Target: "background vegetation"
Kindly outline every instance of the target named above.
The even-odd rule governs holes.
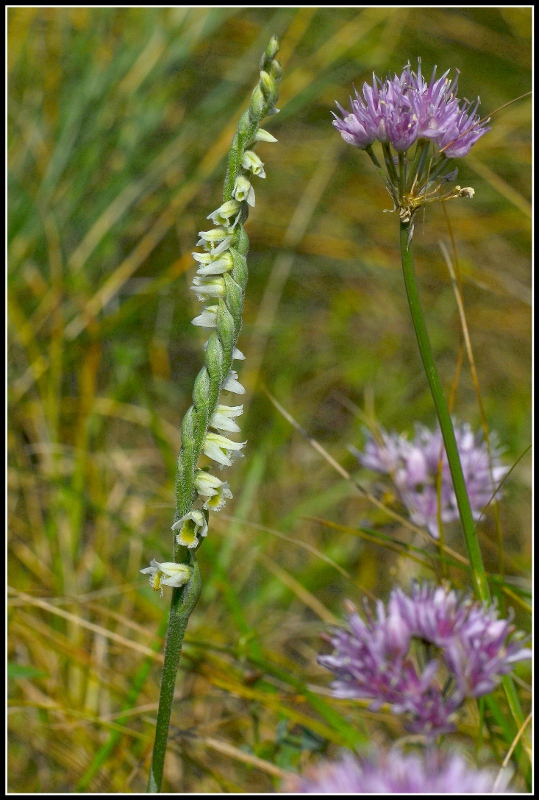
[[[364,154],[344,144],[330,123],[335,99],[346,105],[353,85],[422,58],[424,72],[461,69],[460,97],[481,97],[484,115],[530,90],[531,16],[530,8],[178,8],[16,8],[9,13],[9,371],[10,790],[17,792],[140,792],[145,786],[154,725],[168,601],[152,591],[138,571],[152,558],[170,558],[173,484],[180,425],[201,360],[201,334],[189,322],[201,306],[188,289],[195,266],[190,254],[208,213],[219,205],[226,151],[254,84],[260,55],[274,32],[282,41],[281,113],[266,125],[280,144],[258,146],[268,177],[257,185],[257,204],[248,221],[250,277],[241,347],[248,357],[241,370],[249,411],[241,420],[247,455],[227,473],[235,499],[211,519],[210,535],[199,552],[205,590],[188,629],[164,788],[174,792],[273,791],[281,771],[302,767],[364,736],[379,743],[403,735],[399,719],[329,697],[329,675],[316,664],[320,632],[342,615],[344,598],[385,597],[396,580],[406,587],[413,575],[433,576],[435,548],[357,490],[274,408],[263,387],[347,470],[394,510],[394,501],[348,453],[347,444],[363,445],[365,420],[400,432],[435,420],[414,339],[398,262],[397,222],[384,188]],[[466,356],[455,384],[463,337],[455,297],[439,242],[456,243],[464,303],[488,425],[499,433],[507,464],[516,462],[530,443],[530,103],[527,97],[493,116],[492,129],[459,164],[459,184],[476,188],[476,199],[435,206],[415,226],[416,261],[433,344],[445,385],[455,387],[454,414],[479,429],[482,420]],[[518,627],[528,628],[525,599],[530,563],[529,453],[513,469],[498,509],[508,583],[499,602],[515,608]],[[491,509],[480,527],[487,567],[498,572],[496,513]],[[456,737],[473,753],[478,711],[472,706]],[[505,757],[497,741],[484,740],[478,761]],[[447,543],[463,553],[459,526],[447,530]],[[375,528],[400,546],[363,535],[359,527]],[[450,571],[455,585],[469,587],[465,570]],[[421,548],[420,562],[411,559],[406,543]]]

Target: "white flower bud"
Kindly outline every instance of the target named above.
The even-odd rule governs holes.
[[[202,276],[222,274],[229,271],[233,268],[234,263],[230,252],[226,252],[216,257],[213,253],[195,253],[191,254],[200,265],[196,273]]]
[[[216,256],[228,249],[234,238],[229,232],[229,231],[221,227],[209,230],[210,231],[200,231],[199,236],[201,237],[197,243],[197,246],[204,246],[207,250],[209,249],[212,255]]]
[[[277,139],[265,130],[259,127],[255,135],[255,141],[261,141],[273,143],[278,141]]]
[[[237,219],[240,209],[241,211],[241,205],[239,201],[233,199],[226,202],[208,216],[207,218],[212,220],[213,223],[217,225],[223,225],[228,226],[231,218],[235,216]]]

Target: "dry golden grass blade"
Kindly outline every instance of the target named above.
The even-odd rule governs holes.
[[[308,590],[298,581],[272,559],[267,556],[262,552],[258,552],[257,557],[258,561],[264,565],[272,574],[293,592],[304,605],[311,609],[315,615],[328,624],[337,624],[339,620]]]
[[[43,586],[53,586],[55,581],[54,573],[46,563],[22,540],[18,540],[12,537],[10,545],[13,552],[25,566],[29,571],[33,573]],[[23,528],[22,523],[15,518],[10,521],[10,529],[19,529],[19,533],[21,537],[28,538],[28,531],[26,527]]]
[[[32,597],[9,586],[8,591],[21,603],[38,607],[67,620],[77,626],[97,633],[121,645],[125,648],[136,651],[157,661],[163,662],[163,655],[155,652],[149,648],[106,629],[102,626],[90,622],[76,615],[58,608],[50,603],[41,599]]]
[[[96,397],[93,406],[93,413],[118,418],[145,428],[150,428],[154,418],[151,412],[146,409],[130,404],[117,401],[111,398],[103,397]],[[158,420],[157,425],[164,439],[170,442],[172,448],[178,449],[181,441],[179,432],[177,428],[164,420]]]
[[[503,772],[509,764],[510,760],[515,748],[522,737],[527,727],[530,725],[533,716],[531,712],[526,718],[520,727],[518,732],[513,741],[504,759],[501,767],[493,787],[493,792],[496,791],[502,776]],[[532,752],[530,743],[529,741],[524,743],[530,759],[532,758]]]
[[[272,776],[280,778],[284,778],[287,773],[278,767],[271,763],[248,753],[224,741],[217,740],[212,737],[196,736],[189,737],[189,742],[204,745],[210,749],[214,750],[257,769],[261,770]]]
[[[206,677],[213,685],[223,689],[232,694],[244,699],[258,702],[266,709],[279,713],[297,724],[302,725],[330,741],[340,741],[340,737],[327,725],[308,715],[298,711],[285,703],[279,694],[264,692],[233,680],[227,675],[217,673],[202,665],[201,670]],[[302,696],[294,693],[286,697],[290,701],[301,703],[307,702]]]
[[[432,570],[434,567],[432,563],[424,559],[412,552],[403,544],[380,539],[361,529],[356,529],[326,520],[320,518],[312,517],[311,520],[327,527],[353,535],[393,551],[401,555],[406,555],[406,557],[418,564]]]
[[[462,297],[460,283],[455,272],[450,255],[444,243],[440,241],[440,247],[449,272],[457,304],[465,346],[480,413],[483,430],[488,451],[492,484],[493,463],[489,429],[481,393],[466,317]],[[496,497],[494,497],[494,506],[498,543],[498,562],[500,572],[503,576],[504,568],[503,537],[499,509]],[[456,256],[456,247],[452,236],[453,249]],[[458,260],[455,265],[458,267]]]
[[[466,159],[468,165],[482,178],[487,182],[506,199],[522,212],[527,218],[532,219],[532,206],[523,196],[475,155],[471,154]]]
[[[237,517],[229,516],[221,513],[219,519],[233,522],[240,525],[252,528],[254,530],[258,530],[266,532],[296,547],[304,549],[319,558],[339,572],[342,576],[351,581],[353,580],[351,575],[340,565],[321,551],[306,542],[304,542],[295,537],[288,536],[275,529]]]
[[[141,625],[130,619],[124,614],[116,612],[92,601],[86,601],[84,604],[87,609],[94,612],[100,616],[114,620],[119,623],[119,625],[146,637],[155,638],[155,632],[142,625]]]

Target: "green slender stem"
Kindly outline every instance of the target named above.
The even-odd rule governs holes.
[[[417,288],[411,245],[409,241],[410,223],[400,221],[400,232],[401,255],[404,278],[408,300],[421,357],[433,398],[444,442],[455,492],[469,560],[472,572],[472,578],[475,594],[483,603],[491,603],[491,595],[475,529],[475,525],[463,473],[451,418],[434,359]]]
[[[410,192],[414,189],[416,181],[422,173],[421,171],[427,156],[430,144],[428,140],[418,140],[415,152],[410,165],[408,181],[406,187],[406,192]]]
[[[491,595],[475,529],[475,525],[468,496],[452,422],[435,363],[421,305],[417,287],[411,245],[409,239],[410,223],[400,222],[401,254],[404,278],[410,309],[421,356],[435,405],[447,455],[472,574],[472,579],[475,595],[485,604],[491,604]],[[518,694],[511,676],[506,675],[501,679],[511,713],[518,727],[522,724],[524,718]],[[495,699],[491,694],[488,699],[489,707],[500,712]]]
[[[382,149],[386,166],[387,171],[390,179],[394,186],[398,186],[399,181],[396,168],[393,159],[393,157],[389,143],[385,142],[386,143],[382,143]]]
[[[188,583],[183,587],[173,589],[165,651],[154,746],[147,791],[151,793],[159,793],[161,789],[168,737],[168,733],[178,667],[185,633],[190,616],[200,596],[202,586],[199,567],[194,553],[189,553],[189,562],[192,569],[192,574]]]
[[[365,148],[365,150],[368,155],[382,178],[391,197],[396,208],[398,204],[398,198],[394,187],[387,175],[384,171],[381,164],[373,150],[370,145]]]

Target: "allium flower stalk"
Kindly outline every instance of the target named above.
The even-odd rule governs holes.
[[[374,76],[373,85],[364,84],[362,97],[356,92],[350,115],[342,109],[343,119],[336,117],[333,123],[347,142],[366,151],[382,176],[399,214],[399,234],[404,283],[419,351],[435,407],[446,451],[469,561],[476,597],[487,604],[492,599],[475,528],[474,516],[469,499],[452,421],[434,358],[418,290],[411,247],[415,212],[427,203],[462,196],[473,196],[473,189],[457,187],[445,194],[439,192],[443,184],[457,178],[450,159],[465,155],[489,128],[477,113],[478,104],[463,103],[456,98],[457,78],[451,81],[447,72],[437,79],[435,68],[428,83],[422,76],[420,59],[416,74],[408,64],[400,75],[390,76],[383,82]],[[506,688],[512,695],[510,704],[519,726],[523,721],[514,691],[507,684]],[[376,140],[381,144],[385,171],[373,150]]]
[[[197,244],[203,251],[192,253],[198,268],[191,287],[205,307],[192,324],[212,331],[205,346],[205,363],[195,380],[191,406],[184,416],[181,427],[182,444],[178,458],[175,488],[176,504],[173,526],[174,562],[157,563],[154,559],[142,572],[150,574],[150,582],[156,590],[167,584],[173,587],[155,739],[148,791],[160,792],[176,675],[186,626],[202,590],[195,552],[208,532],[209,512],[221,510],[232,494],[227,483],[214,476],[206,466],[199,467],[199,461],[204,455],[220,466],[229,466],[246,443],[227,438],[240,430],[235,420],[243,411],[242,405],[228,405],[222,393],[244,394],[244,390],[233,367],[233,361],[245,358],[236,345],[241,330],[244,295],[248,276],[246,258],[249,242],[244,226],[249,210],[256,203],[251,178],[265,178],[263,162],[253,149],[259,141],[274,142],[275,138],[259,127],[264,117],[275,113],[281,69],[275,58],[279,43],[273,37],[260,61],[260,79],[252,94],[248,108],[241,117],[230,150],[223,192],[223,203],[207,217],[215,227],[200,232]]]
[[[366,152],[382,175],[394,203],[403,221],[409,222],[418,208],[429,202],[473,195],[473,189],[457,186],[444,195],[440,191],[444,183],[455,180],[458,172],[451,166],[450,159],[465,156],[482,135],[490,129],[477,112],[479,98],[475,104],[460,101],[456,96],[458,76],[450,81],[447,71],[436,80],[436,66],[429,81],[425,80],[421,72],[421,62],[419,58],[417,74],[407,64],[400,76],[395,74],[382,81],[374,74],[372,87],[365,83],[361,95],[355,90],[355,98],[350,99],[351,113],[337,104],[343,119],[334,114],[333,124],[346,142]],[[386,172],[382,167],[372,147],[375,142],[381,143]]]
[[[450,80],[447,72],[437,78],[435,68],[428,83],[423,77],[419,60],[416,74],[409,64],[400,75],[390,75],[384,82],[374,76],[372,87],[365,83],[361,96],[357,91],[349,113],[340,107],[343,118],[336,117],[333,123],[345,141],[367,153],[384,181],[399,216],[399,238],[404,284],[420,355],[437,414],[452,483],[442,498],[442,518],[453,517],[456,504],[461,524],[475,597],[489,609],[492,598],[476,528],[477,510],[470,501],[480,502],[487,474],[492,489],[498,476],[479,468],[479,486],[474,466],[466,465],[466,452],[461,453],[431,345],[417,283],[412,248],[414,220],[417,210],[434,201],[473,196],[474,189],[457,187],[444,193],[443,184],[455,181],[457,174],[451,159],[464,156],[489,129],[478,113],[478,103],[461,102],[457,97],[457,78]],[[365,690],[375,703],[381,701],[382,690],[387,683],[386,699],[396,710],[400,699],[390,694],[402,680],[405,694],[401,708],[409,713],[411,724],[416,724],[428,734],[429,730],[444,730],[463,690],[453,675],[454,691],[449,684],[442,693],[436,680],[436,663],[430,663],[418,672],[409,660],[402,663],[402,670],[396,671],[391,649],[401,659],[398,638],[380,622],[379,627],[372,623],[368,641],[358,656],[359,677],[363,680],[361,670],[365,667]],[[419,484],[422,477],[429,481],[429,473],[424,452],[415,462],[402,465],[402,499],[409,502],[414,519],[424,521],[433,535],[439,534],[432,511],[432,490]],[[504,691],[517,731],[524,724],[524,717],[516,688],[510,675],[501,670]],[[392,450],[399,447],[397,441],[389,440],[383,458],[384,470],[391,466]],[[502,712],[494,696],[488,695],[486,702],[494,717],[499,719]],[[376,142],[380,144],[383,166],[373,149]],[[340,665],[345,672],[350,659],[346,653]],[[473,444],[470,452],[475,455],[476,450]],[[379,664],[387,666],[377,672]]]
[[[440,535],[438,513],[445,524],[459,519],[458,506],[442,436],[439,427],[434,432],[417,424],[414,437],[411,441],[404,436],[380,430],[378,438],[368,432],[366,444],[362,452],[353,447],[349,448],[364,467],[391,477],[399,498],[408,511],[412,522],[420,526],[425,526],[433,537],[438,539]],[[466,485],[474,519],[478,519],[508,471],[500,462],[500,451],[496,444],[496,434],[493,435],[490,456],[487,445],[480,434],[474,435],[469,424],[454,424],[454,430]],[[440,503],[438,499],[437,482],[440,459],[442,459]]]
[[[284,782],[282,790],[289,793],[366,794],[450,794],[493,793],[510,793],[507,787],[510,776],[506,772],[498,782],[495,770],[485,769],[479,770],[470,765],[466,758],[457,752],[445,752],[429,748],[424,754],[414,753],[406,754],[397,748],[366,758],[360,759],[346,752],[339,762],[324,762],[310,769],[303,776],[293,776]]]
[[[444,587],[414,583],[408,596],[400,587],[392,591],[387,606],[378,600],[375,614],[365,605],[365,621],[349,603],[348,629],[335,628],[329,640],[334,648],[333,654],[318,657],[318,662],[336,676],[331,688],[335,697],[370,700],[372,709],[377,710],[384,704],[389,704],[393,713],[405,715],[407,730],[425,735],[429,740],[455,729],[454,716],[466,698],[477,698],[489,693],[495,688],[501,677],[511,671],[514,663],[532,657],[521,634],[516,634],[510,619],[498,619],[496,604],[487,607]]]

